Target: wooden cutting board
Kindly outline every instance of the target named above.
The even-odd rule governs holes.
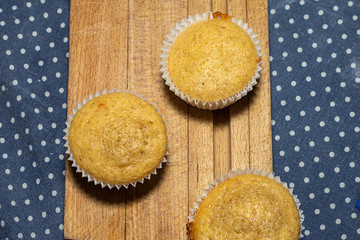
[[[68,102],[69,114],[83,98],[103,89],[128,89],[142,95],[158,107],[167,124],[170,148],[168,162],[151,180],[128,189],[110,190],[89,183],[67,163],[66,169],[65,216],[65,239],[137,239],[141,240],[154,239],[186,239],[186,225],[189,211],[201,190],[211,181],[232,169],[249,167],[272,171],[272,159],[268,30],[268,13],[267,0],[215,0],[211,1],[203,0],[130,1],[122,0],[72,0],[70,15],[70,50]],[[258,35],[262,48],[262,66],[261,77],[254,91],[233,105],[223,110],[211,111],[200,110],[188,105],[168,90],[161,77],[160,68],[160,47],[171,27],[187,16],[210,11],[220,11],[247,22]]]

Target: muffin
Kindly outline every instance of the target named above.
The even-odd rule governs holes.
[[[258,240],[264,239],[269,240],[295,240],[299,239],[302,219],[301,212],[298,208],[298,201],[287,188],[272,178],[252,173],[247,173],[234,176],[220,183],[208,192],[198,204],[198,208],[195,216],[190,216],[192,221],[188,226],[188,236],[193,240],[206,240],[210,239],[215,240],[225,239]]]
[[[67,138],[70,158],[85,174],[94,180],[99,181],[104,185],[120,187],[135,183],[142,180],[154,171],[164,160],[167,148],[167,138],[165,125],[161,117],[151,104],[140,98],[132,94],[124,92],[117,92],[102,95],[92,99],[79,109],[70,121]]]
[[[184,100],[200,108],[211,109],[215,109],[224,107],[238,100],[249,92],[256,83],[256,80],[259,76],[258,72],[261,68],[259,66],[260,48],[254,34],[248,29],[246,24],[231,18],[227,15],[219,14],[208,16],[201,18],[197,16],[194,19],[190,17],[188,21],[182,23],[186,26],[178,27],[177,31],[172,31],[175,35],[170,43],[165,42],[166,45],[171,45],[167,55],[164,53],[168,58],[162,61],[164,76],[171,88],[175,89]],[[208,106],[204,106],[206,102]]]

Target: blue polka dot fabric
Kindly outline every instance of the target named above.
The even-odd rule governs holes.
[[[62,131],[65,127],[67,102],[69,6],[69,0],[59,0],[55,1],[45,0],[14,0],[10,1],[0,1],[0,150],[0,239],[63,239],[64,172],[65,160],[65,151]]]
[[[304,239],[360,239],[360,212],[355,208],[360,192],[360,17],[360,2],[343,0],[318,1],[314,0],[269,0],[269,20],[272,102],[272,116],[274,171],[293,188],[299,196],[305,216]],[[69,0],[13,0],[0,2],[0,211],[0,239],[63,239],[63,219],[65,150],[62,139],[67,107]]]
[[[298,194],[305,217],[304,239],[360,239],[360,212],[355,208],[360,192],[360,52],[360,1],[336,0],[326,1],[306,0],[287,1],[269,0],[270,63],[271,68],[273,150],[274,172],[296,189],[294,194]]]

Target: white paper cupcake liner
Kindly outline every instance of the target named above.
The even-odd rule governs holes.
[[[140,180],[131,183],[125,184],[110,184],[97,179],[86,173],[76,162],[71,152],[68,139],[69,130],[71,122],[77,111],[82,107],[89,101],[101,95],[111,93],[120,92],[129,93],[134,95],[149,103],[154,107],[161,117],[166,127],[166,123],[163,119],[163,116],[160,114],[158,109],[150,102],[141,95],[137,95],[135,92],[131,92],[127,90],[116,90],[112,89],[109,91],[105,89],[102,93],[98,91],[95,95],[91,95],[87,98],[84,98],[82,103],[78,103],[77,108],[73,109],[73,113],[68,115],[69,119],[66,123],[67,128],[63,130],[65,132],[65,136],[62,138],[66,141],[64,145],[66,148],[66,152],[68,155],[68,160],[72,162],[71,166],[76,168],[76,172],[81,174],[83,178],[87,178],[88,182],[94,182],[95,186],[100,184],[102,188],[106,187],[110,189],[115,188],[119,190],[122,186],[127,189],[131,184],[135,188],[137,183],[143,183],[146,178],[150,180],[152,175],[157,175],[157,170],[162,168],[162,166],[167,160],[166,158],[169,153],[167,151],[159,165],[150,173],[145,177]],[[167,149],[169,149],[169,144],[167,144]],[[167,143],[169,140],[167,134]],[[169,131],[166,129],[167,133]]]
[[[235,171],[230,170],[228,174],[226,174],[222,175],[220,180],[216,179],[214,179],[213,183],[209,183],[207,188],[203,190],[202,191],[202,195],[198,195],[198,199],[199,200],[194,203],[194,208],[190,208],[191,214],[192,215],[188,216],[189,222],[193,222],[198,209],[201,203],[212,190],[223,182],[231,178],[236,176],[252,174],[253,175],[259,175],[267,177],[274,180],[279,183],[289,191],[293,198],[296,204],[299,213],[300,219],[300,228],[299,239],[303,237],[302,231],[305,229],[303,225],[304,217],[305,219],[303,212],[300,208],[301,203],[300,202],[297,196],[293,194],[293,189],[288,187],[287,183],[283,182],[281,182],[280,177],[276,176],[275,176],[273,172],[267,173],[264,170],[260,171],[256,169],[251,169],[253,170],[248,169],[242,170],[239,168]]]
[[[164,44],[161,48],[162,51],[160,55],[161,59],[160,63],[161,65],[161,69],[163,79],[165,79],[165,83],[175,94],[177,96],[191,105],[201,109],[212,110],[220,109],[226,107],[244,97],[249,91],[253,90],[253,86],[257,85],[257,80],[260,76],[259,72],[263,69],[260,66],[261,60],[257,65],[254,75],[246,87],[242,90],[232,96],[216,101],[209,102],[209,101],[204,102],[199,99],[191,98],[178,89],[173,82],[170,76],[168,66],[168,60],[171,49],[177,37],[183,32],[190,26],[198,22],[210,19],[213,19],[213,15],[210,11],[210,14],[206,13],[202,13],[201,15],[197,14],[194,16],[190,16],[186,19],[182,19],[180,23],[176,23],[176,26],[169,31],[171,32],[167,35],[167,39],[163,41]],[[257,53],[258,58],[262,56],[260,52],[261,48],[259,45],[260,41],[256,39],[257,34],[253,33],[253,29],[248,27],[248,24],[234,18],[230,20],[246,31],[254,42]]]

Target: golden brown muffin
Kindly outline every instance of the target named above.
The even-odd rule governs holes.
[[[225,181],[211,191],[201,203],[198,209],[193,222],[190,223],[188,233],[190,238],[194,240],[233,240],[237,239],[242,240],[298,240],[300,232],[300,216],[294,199],[288,190],[276,181],[267,177],[249,174],[234,177]]]
[[[177,88],[190,98],[199,99],[204,102],[220,101],[232,96],[245,88],[254,76],[258,61],[257,51],[254,42],[246,31],[229,19],[215,19],[201,21],[192,25],[181,34],[175,41],[170,52],[168,65],[170,77]]]
[[[128,184],[144,178],[158,166],[166,153],[167,145],[166,129],[163,121],[161,117],[153,107],[147,102],[134,95],[127,93],[110,93],[95,98],[91,100],[78,110],[71,122],[68,136],[70,151],[79,167],[92,177],[105,183],[114,184]]]

